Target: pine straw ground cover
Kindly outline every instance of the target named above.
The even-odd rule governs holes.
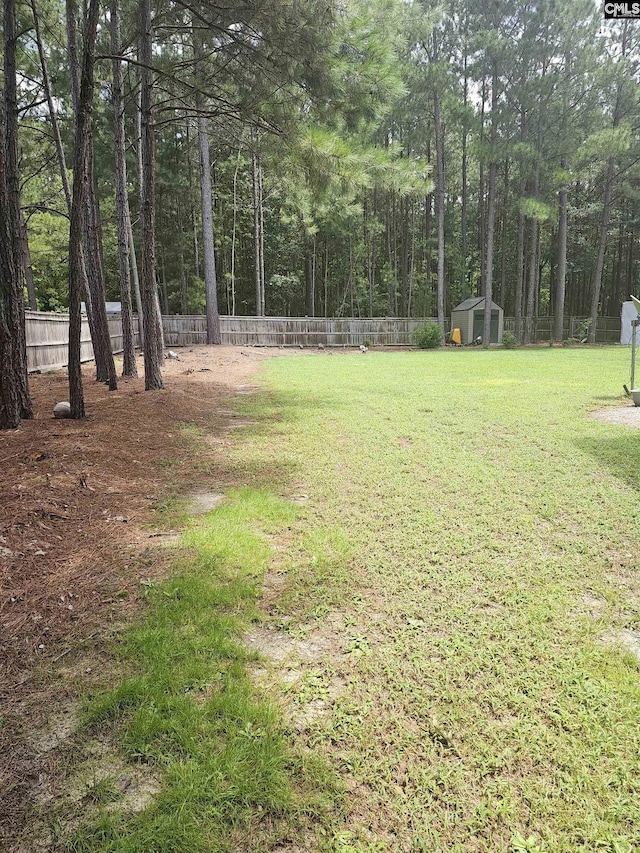
[[[228,467],[225,450],[235,420],[228,404],[237,386],[249,382],[266,352],[227,347],[213,349],[204,347],[181,351],[180,359],[165,364],[166,391],[144,394],[144,379],[123,380],[114,394],[93,381],[93,366],[84,367],[88,419],[81,422],[53,420],[53,405],[68,396],[64,372],[30,377],[36,419],[23,423],[19,430],[0,433],[0,851],[41,849],[32,825],[34,814],[54,797],[71,757],[67,753],[77,719],[77,697],[93,683],[103,683],[111,668],[109,649],[113,638],[139,608],[146,588],[139,582],[165,576],[172,561],[157,532],[165,532],[175,520],[176,497],[195,488],[228,489],[247,474],[240,466]],[[204,452],[192,436],[205,427],[211,440]]]
[[[188,525],[168,580],[147,582],[144,617],[118,642],[105,685],[88,690],[75,733],[78,752],[68,760],[66,791],[41,811],[49,826],[48,849],[123,853],[237,851],[365,853],[369,851],[518,853],[640,850],[640,669],[640,583],[637,575],[640,432],[589,417],[592,410],[623,403],[619,393],[628,371],[628,352],[618,348],[396,353],[272,360],[263,369],[264,391],[236,403],[247,425],[225,449],[229,468],[243,472],[219,508]],[[208,447],[211,431],[201,423],[187,431],[194,447]],[[144,795],[131,802],[123,778]]]

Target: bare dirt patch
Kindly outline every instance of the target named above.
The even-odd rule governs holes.
[[[624,406],[607,408],[593,412],[592,416],[598,420],[605,422],[637,428],[640,428],[640,408],[630,404]]]
[[[640,662],[640,631],[624,629],[610,631],[601,638],[605,645],[615,648],[621,649],[629,653]]]
[[[235,414],[229,402],[234,395],[258,390],[252,382],[260,362],[272,356],[299,355],[294,352],[229,347],[178,349],[179,358],[165,361],[165,391],[144,392],[144,379],[121,380],[116,393],[93,381],[93,365],[84,366],[87,419],[79,421],[53,419],[54,404],[69,398],[65,373],[31,376],[35,418],[14,431],[0,432],[0,635],[0,849],[20,849],[17,839],[37,798],[55,796],[57,768],[72,740],[75,727],[74,699],[89,685],[107,682],[109,662],[102,651],[109,638],[134,615],[140,604],[140,582],[165,574],[172,555],[157,532],[173,533],[162,526],[163,512],[170,497],[193,493],[219,496],[228,488],[243,483],[243,471],[231,467],[222,451]],[[203,453],[180,426],[189,423],[215,439]]]

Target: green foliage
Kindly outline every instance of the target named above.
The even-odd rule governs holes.
[[[442,346],[443,340],[442,332],[440,326],[434,322],[430,322],[412,332],[412,338],[415,345],[421,349],[430,349]]]
[[[517,348],[518,342],[515,336],[512,332],[504,331],[502,339],[502,344],[505,349],[512,349]]]

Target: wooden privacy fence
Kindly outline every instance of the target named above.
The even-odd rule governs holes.
[[[316,347],[321,344],[326,347],[356,347],[366,342],[374,346],[407,346],[412,344],[411,333],[431,319],[383,318],[366,319],[354,318],[314,318],[238,317],[222,316],[221,321],[222,343],[229,345],[277,347]],[[26,311],[27,362],[29,371],[58,369],[67,365],[69,315],[46,312]],[[206,318],[202,316],[171,315],[162,317],[166,344],[170,347],[191,346],[206,343]],[[603,317],[598,320],[596,340],[602,343],[617,343],[620,339],[620,317]],[[538,342],[550,340],[553,317],[539,317],[534,320],[532,340]],[[122,352],[122,327],[120,315],[110,315],[108,319],[113,353]],[[90,361],[93,356],[88,324],[85,318],[82,325],[81,346],[81,361]],[[577,338],[583,317],[567,317],[564,324],[565,338]],[[505,318],[504,331],[514,331],[514,318]],[[139,343],[136,318],[134,316],[136,347]]]
[[[596,328],[596,343],[620,343],[621,317],[599,317]],[[534,317],[531,341],[536,343],[550,341],[553,324],[553,316]],[[586,337],[586,333],[581,330],[581,326],[588,318],[581,316],[565,316],[563,326],[563,339],[577,339]],[[515,332],[515,318],[504,318],[504,331]]]
[[[68,353],[69,318],[67,314],[26,310],[25,315],[27,358],[27,366],[29,371],[57,369],[66,366]],[[123,347],[122,324],[120,315],[108,315],[108,322],[112,349],[114,353],[122,352]],[[93,351],[88,323],[84,316],[81,333],[81,360],[85,362],[93,359]],[[135,339],[136,346],[140,345],[137,331],[137,317],[134,317]]]
[[[407,346],[412,344],[411,333],[431,319],[383,318],[366,319],[352,318],[302,318],[254,317],[222,316],[220,320],[221,326],[222,343],[229,345],[279,347],[316,347],[320,344],[327,347],[354,347],[367,343],[373,346]],[[163,323],[166,345],[179,347],[206,343],[206,317],[173,315],[163,317]]]

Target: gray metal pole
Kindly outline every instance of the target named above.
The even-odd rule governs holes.
[[[635,390],[635,367],[636,351],[637,331],[638,325],[640,321],[637,319],[632,322],[632,350],[631,369],[630,386],[631,390]]]

